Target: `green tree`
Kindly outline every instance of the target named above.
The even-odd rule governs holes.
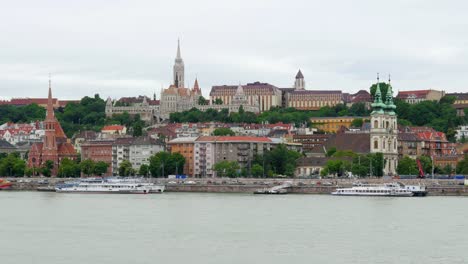
[[[451,165],[447,164],[449,165],[447,165],[442,169],[442,173],[447,175],[451,175],[452,174],[454,170]]]
[[[266,165],[269,169],[273,170],[274,174],[279,175],[285,175],[292,176],[294,175],[294,171],[296,167],[296,163],[297,159],[303,156],[298,152],[292,150],[288,150],[284,144],[280,144],[271,150],[266,152],[264,156]]]
[[[329,157],[333,156],[336,152],[337,151],[336,147],[331,147],[328,151],[327,149],[326,156]]]
[[[143,176],[147,176],[149,172],[149,165],[143,164],[140,167],[139,171],[139,175]]]
[[[351,124],[352,128],[353,127],[361,128],[363,124],[363,119],[361,118],[357,118],[353,120]]]
[[[134,169],[133,171],[132,165],[129,160],[125,160],[121,162],[119,166],[119,176],[130,176],[134,174]]]
[[[198,99],[198,101],[197,101],[199,105],[207,105],[207,101],[203,96],[199,96]]]
[[[42,174],[46,177],[50,177],[52,173],[52,171],[54,167],[54,162],[50,160],[46,160],[41,169],[42,169]]]
[[[214,100],[214,104],[221,105],[223,104],[223,100],[219,98],[218,98]]]
[[[213,135],[216,136],[234,136],[235,134],[236,133],[229,128],[225,128],[223,127],[221,128],[217,128],[213,131]]]
[[[397,171],[397,172],[402,175],[418,175],[418,171],[416,161],[407,156],[406,156],[399,160]]]
[[[459,174],[468,175],[468,154],[465,154],[463,160],[459,161],[456,167],[456,172]]]
[[[430,157],[428,156],[421,156],[418,158],[420,162],[423,169],[424,173],[431,173],[432,171],[432,161]]]
[[[18,153],[11,153],[7,155],[6,154],[1,157],[0,158],[0,175],[7,176],[24,176],[26,168],[26,164],[25,161],[20,158]]]
[[[227,177],[235,177],[239,176],[239,171],[240,167],[238,163],[234,161],[228,161],[224,160],[224,161],[219,162],[214,165],[214,169],[216,172],[218,176]]]
[[[61,162],[58,171],[58,176],[61,177],[79,177],[81,169],[80,170],[80,165],[78,164],[74,161],[67,158],[63,158]]]
[[[159,152],[154,155],[150,157],[150,161],[149,170],[153,177],[165,177],[166,175],[170,175],[179,174],[183,173],[183,169],[185,164],[185,159],[183,155],[179,153]]]
[[[109,164],[103,161],[99,161],[95,163],[93,172],[94,172],[95,175],[101,176],[107,172],[109,165]]]
[[[253,177],[259,178],[263,176],[264,170],[263,172],[263,167],[259,164],[254,164],[251,169],[251,173]]]
[[[81,170],[83,173],[84,174],[89,177],[91,175],[94,173],[95,163],[93,160],[89,159],[85,160],[80,163]]]
[[[143,125],[139,122],[135,123],[134,124],[132,127],[133,131],[133,137],[139,137],[143,135]]]

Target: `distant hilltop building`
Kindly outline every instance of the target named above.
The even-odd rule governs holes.
[[[127,97],[119,100],[115,102],[109,97],[106,102],[105,112],[107,117],[111,117],[115,114],[122,114],[126,112],[131,115],[139,114],[142,120],[149,123],[153,123],[159,116],[160,108],[160,101],[155,99],[155,95],[152,101],[145,96],[140,96],[136,98],[135,97],[131,98]]]
[[[151,101],[148,97],[142,96],[137,100],[128,98],[113,102],[111,98],[107,98],[106,109],[106,116],[109,117],[115,114],[121,114],[126,112],[132,115],[140,114],[142,120],[151,123],[155,123],[169,119],[171,113],[186,111],[195,108],[204,111],[208,109],[217,109],[215,110],[227,109],[231,112],[238,112],[241,105],[247,111],[256,113],[260,113],[260,101],[261,95],[250,96],[244,91],[245,86],[233,86],[231,95],[229,100],[224,99],[222,104],[217,104],[212,101],[201,103],[202,92],[200,88],[197,77],[192,88],[185,87],[185,67],[184,62],[181,56],[180,43],[178,42],[177,52],[173,69],[173,83],[167,88],[162,90],[160,96],[160,100],[156,100],[156,94]],[[271,104],[271,99],[263,98],[263,103]],[[273,105],[281,104],[280,98]]]
[[[245,98],[247,103],[253,106],[258,103],[259,110],[260,112],[267,111],[274,107],[282,107],[282,95],[281,90],[277,87],[267,83],[255,82],[253,83],[248,83],[242,87]],[[224,105],[228,105],[235,100],[236,94],[238,91],[239,85],[221,85],[219,86],[212,86],[210,94],[211,102],[218,100],[221,100]]]
[[[285,93],[284,100],[285,100],[284,107],[293,107],[300,110],[317,110],[325,106],[329,106],[331,107],[343,103],[343,95],[341,91],[337,90],[306,90],[304,77],[300,69],[295,78],[294,89],[284,89]]]
[[[468,93],[450,93],[446,95],[448,96],[452,96],[456,98],[453,104],[453,106],[457,111],[457,115],[460,116],[465,116],[465,112],[464,110],[468,108]]]
[[[75,159],[77,156],[76,152],[73,146],[67,138],[60,124],[54,114],[53,101],[50,80],[49,82],[49,87],[47,108],[45,121],[44,122],[44,126],[45,134],[41,143],[34,143],[31,148],[28,158],[28,166],[31,168],[41,168],[48,160],[53,161],[52,176],[56,176],[61,162],[64,158]]]
[[[399,91],[398,95],[395,97],[402,100],[410,104],[414,104],[419,103],[423,101],[440,101],[440,100],[445,94],[445,92],[443,91],[434,90],[430,89],[431,90],[423,90],[403,91]]]
[[[32,104],[36,104],[39,106],[46,108],[48,104],[48,98],[13,98],[10,100],[0,100],[0,105],[1,105],[24,106]],[[56,98],[52,98],[52,105],[54,109],[61,108],[65,107],[67,104],[72,103],[80,103],[80,100],[60,100]]]

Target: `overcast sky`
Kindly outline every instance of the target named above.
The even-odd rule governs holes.
[[[204,95],[208,95],[212,85],[247,83],[256,81],[267,82],[280,87],[291,87],[298,68],[304,73],[307,89],[329,89],[353,92],[368,88],[375,80],[376,72],[380,72],[383,80],[391,73],[394,90],[440,89],[452,92],[468,92],[468,1],[397,0],[389,1],[364,0],[342,1],[331,0],[277,1],[238,0],[230,1],[211,0],[183,1],[132,0],[127,1],[109,0],[82,0],[78,1],[48,0],[12,1],[0,0],[0,98],[23,97],[46,97],[48,73],[52,73],[53,95],[62,99],[76,99],[97,93],[104,97],[136,96],[141,94],[150,95],[171,83],[177,39],[181,39],[181,50],[185,65],[185,83],[192,85],[197,75]]]

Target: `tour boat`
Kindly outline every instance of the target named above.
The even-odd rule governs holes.
[[[6,189],[11,187],[12,185],[12,183],[6,180],[0,179],[0,189]]]
[[[159,186],[153,185],[149,183],[127,182],[118,180],[94,179],[86,179],[75,183],[71,183],[58,185],[54,188],[56,192],[86,193],[115,193],[138,194],[147,194],[152,192],[156,192],[157,189],[160,192],[164,191],[164,186]]]
[[[405,197],[409,197],[414,195],[414,193],[403,185],[398,183],[386,183],[382,184],[353,184],[353,187],[349,188],[337,188],[336,191],[331,193],[332,195],[353,196],[386,196]]]

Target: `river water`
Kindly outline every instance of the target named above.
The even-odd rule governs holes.
[[[212,264],[234,263],[400,263],[468,263],[468,197],[440,197],[408,198],[338,197],[323,195],[258,196],[243,194],[168,193],[151,195],[79,194],[24,192],[0,192],[0,263],[71,264],[85,264],[188,263]]]

